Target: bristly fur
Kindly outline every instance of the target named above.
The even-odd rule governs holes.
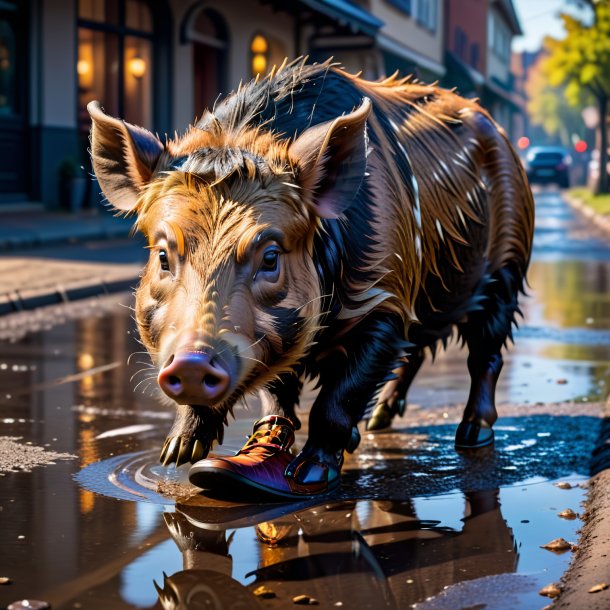
[[[265,182],[265,176],[289,173],[295,166],[287,156],[287,144],[310,126],[352,111],[366,95],[374,103],[368,131],[370,146],[367,180],[343,220],[321,222],[314,247],[320,258],[318,265],[332,268],[327,277],[331,278],[341,266],[344,283],[334,286],[343,319],[358,318],[377,308],[400,314],[407,328],[425,308],[418,304],[427,292],[431,310],[441,307],[426,285],[438,283],[442,292],[451,292],[447,285],[448,264],[461,275],[468,275],[463,253],[471,267],[477,263],[471,257],[487,261],[485,272],[490,275],[511,262],[523,277],[528,264],[533,227],[533,207],[529,190],[522,188],[523,175],[519,175],[520,165],[501,131],[479,105],[438,87],[420,84],[393,76],[375,84],[348,74],[330,61],[313,66],[300,59],[275,72],[273,76],[245,84],[210,111],[182,137],[169,143],[156,171],[177,169],[194,174],[212,186],[236,174],[252,182]],[[140,225],[147,223],[145,200],[139,207]]]
[[[310,415],[310,434],[305,452],[330,464],[349,443],[352,431],[380,386],[399,365],[402,395],[421,363],[423,348],[445,342],[455,326],[470,350],[469,364],[473,385],[463,421],[494,423],[493,389],[501,367],[500,349],[510,334],[529,261],[533,234],[534,206],[522,166],[502,130],[478,103],[436,86],[394,76],[378,82],[365,81],[330,62],[310,65],[299,59],[243,86],[222,100],[183,135],[161,144],[152,134],[107,116],[93,103],[92,159],[98,179],[115,207],[137,213],[137,226],[149,239],[151,248],[173,257],[177,275],[152,256],[137,293],[137,318],[143,341],[160,366],[177,350],[205,350],[221,359],[228,349],[235,364],[235,388],[210,410],[218,424],[244,392],[266,387],[273,410],[294,417],[302,375],[320,376],[321,390]],[[281,263],[274,281],[255,281],[261,267],[262,246],[281,249]],[[177,419],[173,437],[204,439],[203,417],[186,414]],[[179,343],[194,329],[203,348]],[[175,441],[162,451],[166,459],[175,459]]]

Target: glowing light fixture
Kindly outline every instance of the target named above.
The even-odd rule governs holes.
[[[250,49],[252,55],[251,66],[253,75],[263,74],[266,71],[268,62],[267,57],[269,46],[267,39],[262,34],[258,34],[253,37]]]
[[[128,70],[135,78],[139,78],[143,77],[146,72],[147,67],[145,60],[137,56],[132,58],[128,62]]]
[[[265,54],[268,49],[268,43],[265,37],[259,34],[255,36],[252,40],[251,47],[251,52],[254,54]]]
[[[82,59],[77,62],[77,71],[80,77],[81,76],[86,76],[90,74],[91,70],[91,65],[89,61],[84,59]]]

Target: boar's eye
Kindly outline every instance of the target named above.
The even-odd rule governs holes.
[[[264,279],[271,281],[276,281],[279,274],[279,263],[280,249],[276,246],[270,246],[264,252],[259,267],[256,273],[255,278],[259,276],[259,274],[263,274]]]
[[[170,267],[168,255],[166,251],[166,250],[161,249],[163,250],[159,250],[159,260],[161,268],[164,271],[170,271]]]

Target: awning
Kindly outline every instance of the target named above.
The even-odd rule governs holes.
[[[300,3],[317,12],[325,15],[339,22],[349,26],[352,30],[361,32],[369,35],[374,36],[384,22],[379,19],[364,9],[351,3],[347,0],[300,0]]]

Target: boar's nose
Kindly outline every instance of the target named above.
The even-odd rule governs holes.
[[[218,359],[206,352],[182,352],[173,355],[159,373],[158,380],[159,385],[165,394],[180,404],[201,405],[210,406],[219,401],[225,394],[230,386],[231,378],[230,374]]]

